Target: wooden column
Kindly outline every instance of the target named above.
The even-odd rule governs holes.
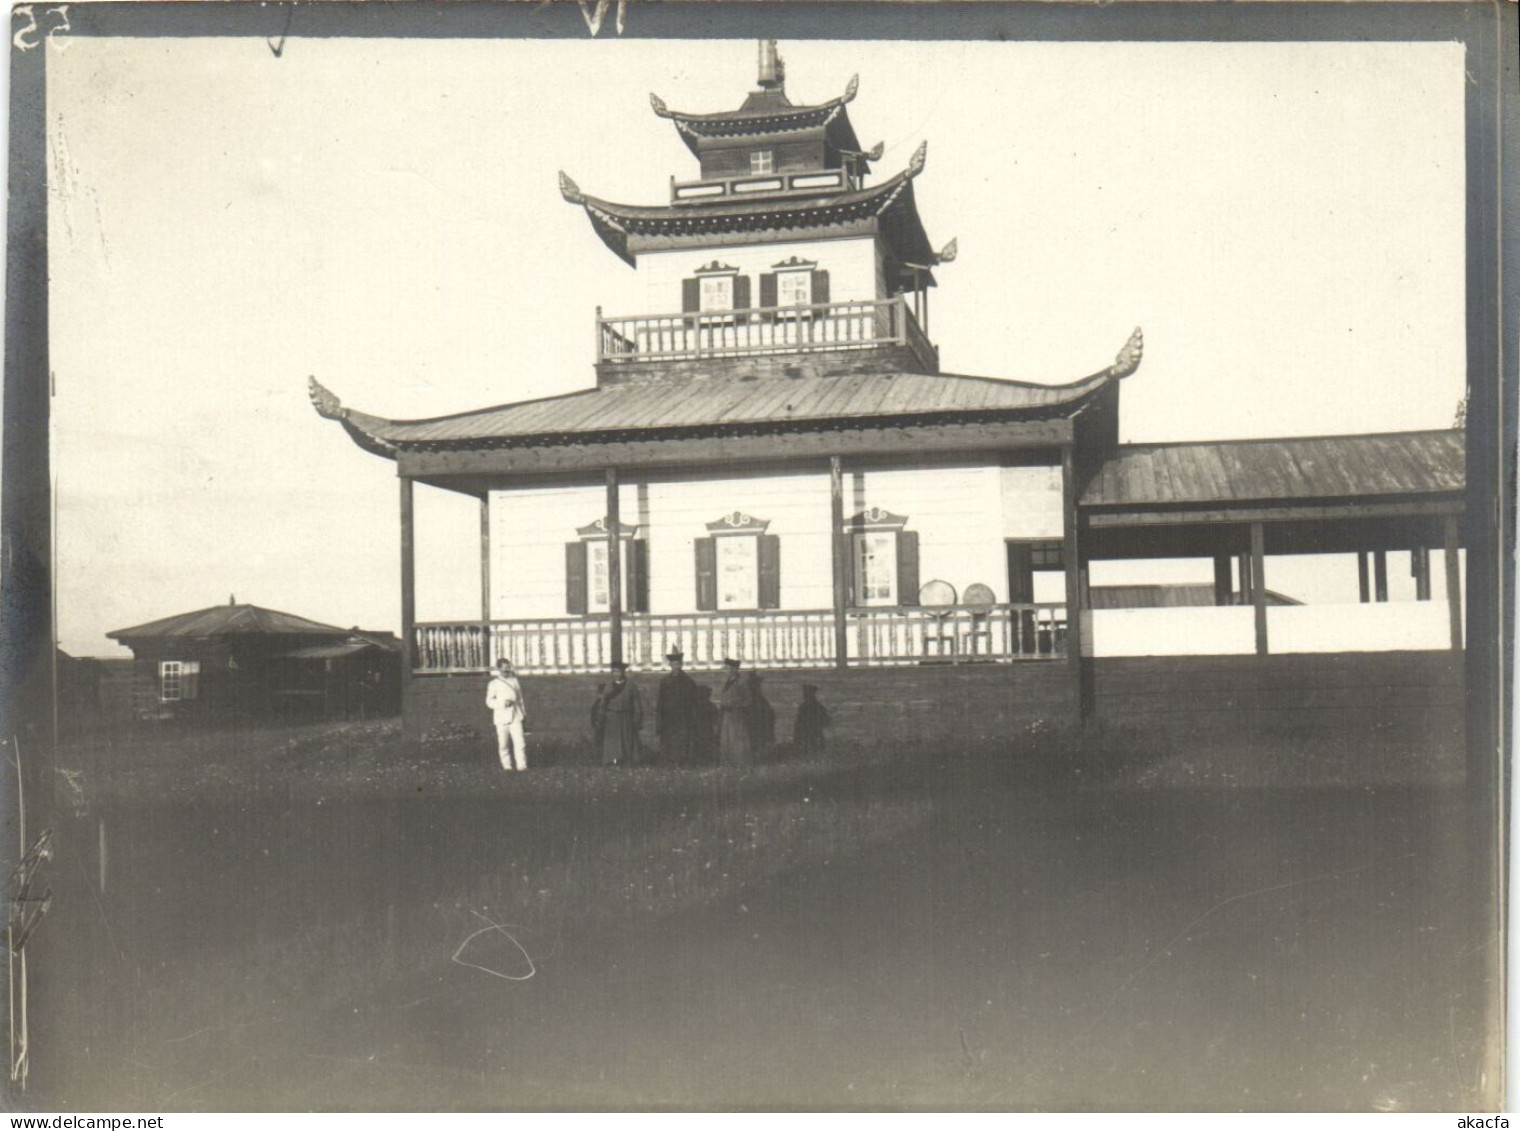
[[[479,509],[480,531],[480,558],[481,620],[488,623],[491,619],[491,570],[489,493],[481,496]],[[487,627],[486,651],[490,652],[489,631]],[[494,663],[494,657],[488,655],[485,660],[489,664]]]
[[[399,481],[400,490],[401,643],[403,733],[406,738],[414,737],[415,722],[410,706],[410,688],[416,664],[415,619],[415,572],[413,482],[410,478],[402,476]]]
[[[1443,524],[1445,572],[1450,621],[1450,641],[1452,650],[1461,650],[1463,646],[1463,623],[1461,607],[1461,580],[1457,520],[1455,515],[1446,515]]]
[[[1214,597],[1216,606],[1225,606],[1232,604],[1232,569],[1229,555],[1217,554],[1214,557]]]
[[[840,669],[848,667],[848,629],[846,609],[848,588],[847,583],[847,572],[850,567],[849,549],[844,527],[843,478],[841,457],[833,456],[830,461],[831,515],[831,530],[835,666]]]
[[[1363,550],[1357,553],[1359,590],[1359,598],[1361,603],[1370,603],[1371,595],[1368,554]]]
[[[1077,489],[1074,465],[1074,448],[1068,445],[1062,448],[1063,506],[1063,557],[1065,569],[1066,628],[1066,645],[1068,672],[1071,683],[1076,718],[1080,722],[1087,714],[1082,674],[1081,618],[1081,583],[1079,569],[1079,544],[1077,514]]]
[[[1428,547],[1417,547],[1411,551],[1411,568],[1415,581],[1417,601],[1429,601],[1432,595],[1430,573],[1430,557]]]
[[[1268,654],[1268,640],[1266,594],[1264,567],[1264,528],[1262,523],[1251,523],[1251,592],[1254,609],[1256,648],[1257,655],[1264,656]]]
[[[1254,589],[1251,578],[1251,571],[1252,563],[1251,556],[1248,552],[1238,555],[1238,591],[1242,604],[1251,595]]]
[[[606,521],[608,529],[608,591],[611,663],[623,662],[623,630],[620,498],[618,473],[616,468],[609,468],[605,471],[607,496],[606,507]]]
[[[1374,582],[1375,598],[1377,602],[1385,604],[1388,600],[1387,554],[1385,550],[1374,551]]]

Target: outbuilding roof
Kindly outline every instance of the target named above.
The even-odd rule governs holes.
[[[671,438],[712,433],[809,431],[848,423],[855,426],[939,423],[1071,415],[1102,387],[1133,372],[1140,362],[1143,342],[1138,329],[1111,366],[1078,381],[1058,386],[957,375],[930,375],[900,371],[803,378],[780,377],[749,380],[727,378],[618,384],[545,399],[503,405],[440,418],[406,421],[391,420],[349,409],[313,378],[310,382],[312,401],[321,415],[341,421],[362,448],[392,457],[401,449],[440,449],[591,442],[637,434],[642,438]]]
[[[247,604],[229,603],[167,617],[136,626],[108,632],[107,638],[125,641],[159,638],[209,638],[231,636],[276,635],[284,636],[299,635],[345,637],[350,630],[313,621],[296,615]]]
[[[1458,493],[1465,488],[1465,434],[1461,429],[1380,434],[1124,445],[1115,449],[1086,487],[1080,503],[1085,507],[1124,507],[1331,498],[1359,498],[1398,495]]]

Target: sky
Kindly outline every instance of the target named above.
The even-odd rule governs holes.
[[[397,487],[394,464],[363,452],[309,406],[305,380],[313,374],[351,406],[386,417],[427,417],[592,386],[593,313],[647,313],[634,272],[609,252],[555,187],[562,168],[588,193],[629,203],[665,203],[670,177],[693,179],[697,163],[647,97],[696,112],[736,108],[755,81],[754,42],[289,40],[279,58],[259,39],[75,39],[48,47],[50,302],[61,646],[74,654],[125,655],[103,633],[231,597],[335,624],[395,629],[399,623]],[[1449,426],[1465,384],[1462,58],[1460,44],[1153,44],[780,42],[793,102],[824,101],[861,75],[850,117],[863,144],[886,143],[877,176],[893,175],[926,139],[929,163],[914,188],[934,245],[958,238],[960,258],[940,270],[931,323],[944,371],[1064,383],[1106,366],[1136,324],[1145,328],[1145,362],[1123,387],[1121,440],[1141,441],[1369,432]],[[423,487],[418,494],[419,618],[467,617],[479,608],[475,502]],[[1316,599],[1355,600],[1355,570],[1274,559],[1267,584]],[[1150,580],[1209,579],[1207,562],[1152,568]],[[1136,579],[1132,567],[1094,569],[1094,583]]]

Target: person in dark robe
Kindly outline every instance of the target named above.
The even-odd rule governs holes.
[[[747,675],[751,699],[750,711],[752,751],[755,759],[762,759],[775,744],[775,711],[762,690],[762,680],[758,672],[750,671]]]
[[[627,679],[627,664],[619,662],[612,665],[613,680],[598,697],[593,718],[600,731],[600,752],[603,765],[637,765],[640,760],[639,732],[642,726],[644,711],[642,698],[636,686]]]
[[[608,685],[604,682],[597,684],[596,695],[592,703],[589,716],[590,726],[591,755],[599,760],[601,752],[604,722],[602,708],[602,699]]]
[[[816,697],[817,685],[804,683],[802,687],[803,699],[798,708],[793,729],[793,744],[798,756],[805,758],[821,756],[825,748],[825,730],[830,724],[828,712]]]
[[[703,685],[696,685],[697,697],[694,704],[694,715],[696,722],[694,756],[698,764],[710,764],[717,761],[718,735],[720,723],[720,712],[713,700],[713,688]]]
[[[751,682],[740,672],[740,660],[731,658],[725,660],[727,675],[719,700],[721,716],[720,727],[720,763],[726,767],[748,767],[754,763],[753,738],[753,700]]]
[[[656,709],[656,730],[661,760],[671,764],[688,765],[695,763],[698,755],[699,736],[698,688],[694,680],[684,672],[684,655],[677,647],[665,657],[672,669],[661,681],[658,689]]]

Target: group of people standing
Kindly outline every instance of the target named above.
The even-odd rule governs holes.
[[[684,654],[677,648],[665,657],[671,670],[659,683],[655,706],[656,752],[645,749],[639,740],[645,717],[643,693],[629,679],[626,663],[611,664],[612,681],[599,686],[591,711],[593,749],[603,765],[633,765],[658,763],[689,766],[716,763],[729,767],[753,766],[775,743],[775,711],[763,692],[760,674],[741,671],[741,660],[725,659],[725,681],[714,703],[713,689],[699,684],[684,670]],[[509,771],[527,769],[524,729],[526,709],[521,686],[508,659],[501,658],[488,686],[486,704],[492,709],[502,767]],[[801,755],[821,754],[828,716],[812,684],[805,684],[793,732],[794,744]]]

